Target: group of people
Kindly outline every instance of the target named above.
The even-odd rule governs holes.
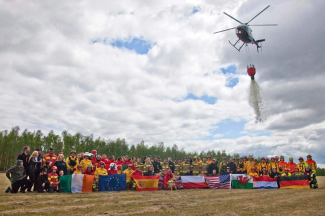
[[[99,155],[95,149],[90,153],[77,153],[73,149],[67,158],[65,158],[62,151],[58,151],[58,156],[54,154],[54,149],[50,148],[48,153],[43,156],[41,149],[37,149],[30,154],[30,149],[27,145],[18,157],[16,165],[10,168],[6,172],[6,176],[11,182],[11,186],[7,188],[6,192],[16,193],[19,191],[23,193],[27,190],[27,192],[37,191],[41,193],[44,192],[60,192],[59,184],[61,176],[69,174],[81,174],[94,175],[95,180],[93,186],[94,191],[98,186],[98,179],[100,175],[126,174],[127,188],[135,188],[135,184],[132,177],[136,175],[146,176],[161,175],[164,179],[164,188],[167,189],[174,186],[175,177],[185,175],[195,175],[208,176],[231,174],[247,174],[252,177],[269,176],[272,178],[278,178],[279,176],[290,177],[293,175],[307,175],[310,183],[310,187],[317,188],[316,171],[317,165],[310,154],[305,162],[301,156],[298,164],[294,163],[291,156],[288,163],[283,156],[267,158],[262,157],[260,163],[252,156],[246,157],[230,158],[228,162],[225,156],[220,163],[218,159],[213,159],[209,156],[201,158],[196,156],[193,159],[189,157],[173,161],[171,157],[167,158],[162,161],[158,156],[153,158],[150,156],[142,158],[123,156],[116,159],[113,155],[108,158],[105,154]]]

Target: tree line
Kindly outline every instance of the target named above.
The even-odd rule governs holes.
[[[225,150],[216,152],[212,150],[197,152],[186,152],[183,148],[181,149],[175,144],[171,147],[165,147],[163,142],[159,142],[156,144],[149,147],[143,140],[137,144],[128,144],[125,139],[107,140],[100,137],[95,139],[92,134],[87,136],[77,133],[73,135],[64,130],[60,135],[56,135],[52,129],[47,135],[43,134],[41,130],[33,131],[23,130],[20,134],[20,127],[16,126],[9,130],[0,131],[0,171],[5,171],[14,164],[19,154],[22,153],[23,146],[29,146],[32,152],[39,147],[43,150],[43,154],[47,153],[50,147],[54,148],[55,154],[62,150],[66,158],[69,155],[71,150],[75,150],[77,153],[82,152],[90,152],[95,149],[100,154],[106,154],[109,158],[112,154],[116,157],[127,155],[129,156],[142,157],[150,155],[153,157],[157,156],[163,159],[170,157],[172,157],[172,159],[198,156],[202,159],[205,156],[209,155],[213,158],[221,159],[226,156],[227,160],[231,157],[239,157],[239,154],[228,155]],[[325,176],[325,169],[317,168],[317,176]],[[258,157],[258,161],[260,162],[260,158]]]
[[[198,156],[202,158],[205,156],[209,155],[213,158],[220,159],[225,156],[228,160],[232,156],[239,157],[239,154],[231,155],[226,153],[226,151],[216,152],[213,150],[197,152],[186,152],[183,148],[181,149],[175,144],[171,147],[165,147],[163,142],[159,142],[156,144],[149,147],[143,140],[137,144],[128,144],[125,139],[108,140],[100,137],[94,138],[92,134],[87,136],[77,133],[73,135],[64,130],[60,135],[55,134],[52,129],[48,134],[44,135],[41,130],[33,131],[29,131],[26,129],[21,132],[20,127],[16,126],[9,130],[0,131],[0,170],[4,171],[15,164],[16,159],[21,152],[24,146],[30,146],[31,152],[38,148],[42,149],[44,154],[49,151],[50,146],[54,148],[55,153],[62,150],[66,158],[69,155],[71,150],[75,150],[77,153],[82,152],[91,152],[94,148],[100,154],[106,154],[108,157],[112,155],[116,157],[125,155],[138,157],[142,157],[150,155],[153,157],[157,156],[162,159],[172,157],[173,159],[178,158],[191,157]]]

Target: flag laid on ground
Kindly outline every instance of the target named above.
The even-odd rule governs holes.
[[[285,177],[281,176],[279,179],[280,185],[280,189],[309,189],[310,187],[308,177],[307,175],[299,175],[301,176],[297,176]]]
[[[179,189],[183,189],[182,180],[181,182],[181,177],[179,176],[180,177],[176,177],[175,180],[175,184],[178,190]]]
[[[70,175],[65,175],[61,177],[60,178],[60,189],[64,192],[80,193],[85,192],[92,192],[92,185],[94,180],[94,176],[92,175],[77,174],[74,174]]]
[[[158,189],[163,189],[164,185],[164,176],[160,175],[159,176]]]
[[[212,189],[230,189],[231,187],[230,179],[230,175],[228,173],[227,175],[213,176],[206,176],[205,178],[208,183],[209,187]]]
[[[181,176],[182,186],[183,184],[183,189],[192,189],[201,188],[205,188],[210,187],[206,184],[204,176]]]
[[[126,190],[126,175],[124,174],[116,174],[114,175],[106,175],[108,176],[99,175],[98,183],[98,187],[99,191],[121,191]]]
[[[277,180],[272,178],[268,176],[262,176],[258,177],[253,177],[253,188],[256,189],[278,189]]]
[[[249,189],[253,189],[253,178],[246,174],[230,174],[230,179],[232,186],[230,187],[234,188]]]
[[[154,175],[156,176],[133,176],[133,178],[136,183],[136,190],[141,191],[154,191],[158,190],[159,175]]]

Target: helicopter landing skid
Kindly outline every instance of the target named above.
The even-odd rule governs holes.
[[[229,40],[229,42],[236,50],[240,52],[241,48],[246,44],[244,43],[242,44],[239,49],[236,47],[236,44],[241,40],[239,39],[238,39],[235,44],[232,44]]]

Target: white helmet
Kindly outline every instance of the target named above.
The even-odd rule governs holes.
[[[115,163],[111,163],[110,165],[110,169],[115,169],[116,165]]]

